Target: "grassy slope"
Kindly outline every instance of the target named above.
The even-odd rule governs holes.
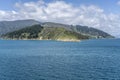
[[[44,28],[40,34],[39,32],[39,36],[42,36],[42,39],[46,39],[59,40],[66,40],[64,39],[68,40],[72,40],[70,39],[74,40],[87,39],[88,39],[88,36],[84,36],[80,34],[70,31],[69,31],[64,28],[62,28],[58,27],[60,28],[56,27],[52,28],[54,27],[44,27]]]

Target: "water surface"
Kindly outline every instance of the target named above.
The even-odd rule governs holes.
[[[79,42],[67,42],[47,41],[25,41],[19,40],[21,41],[13,40],[15,41],[9,40],[0,40],[0,80],[120,80],[120,40],[118,39],[105,39],[101,40],[90,40]]]

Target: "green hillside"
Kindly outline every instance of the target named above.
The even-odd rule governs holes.
[[[52,29],[57,27],[59,28],[63,28],[68,31],[70,31],[84,35],[89,36],[92,38],[114,38],[113,36],[103,31],[99,30],[95,28],[93,28],[89,26],[75,25],[65,24],[50,22],[41,22],[34,20],[28,19],[30,20],[23,20],[9,21],[0,21],[0,38],[2,38],[1,35],[4,35],[8,33],[13,33],[11,32],[15,31],[14,34],[16,31],[17,30],[18,31],[25,28],[30,27],[33,25],[40,25],[45,28],[46,26],[46,28],[51,27]],[[23,32],[22,31],[23,35],[22,33],[22,37],[26,37],[30,38],[28,36],[32,37],[31,36],[31,34],[25,34],[26,32],[23,33]],[[15,38],[14,37],[15,35],[11,37]],[[20,38],[19,34],[17,38],[19,37]],[[36,35],[32,35],[33,37]]]
[[[68,41],[78,41],[84,39],[89,39],[89,36],[86,36],[79,33],[77,33],[73,31],[68,30],[62,27],[44,27],[40,25],[33,25],[33,26],[25,28],[12,32],[6,34],[2,36],[4,39],[30,39],[45,40],[53,40]]]
[[[74,31],[74,32],[86,35],[91,36],[91,38],[115,38],[113,36],[105,32],[91,27],[78,25],[69,25],[57,23],[49,22],[44,22],[46,23],[42,23],[42,26],[49,27],[61,27],[66,29],[70,31]]]

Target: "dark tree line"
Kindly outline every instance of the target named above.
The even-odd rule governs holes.
[[[3,36],[6,36],[12,38],[26,38],[27,37],[29,39],[34,38],[38,38],[38,34],[40,33],[43,28],[41,25],[32,25],[34,26],[24,28],[17,31],[16,31],[9,33],[8,33]]]

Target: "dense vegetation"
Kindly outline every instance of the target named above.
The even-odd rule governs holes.
[[[6,34],[6,33],[15,31],[26,27],[38,24],[40,24],[40,22],[33,20],[17,20],[15,21],[1,21],[0,24],[0,37],[2,34]]]
[[[22,39],[26,38],[27,39],[38,38],[38,34],[40,33],[43,28],[44,27],[42,27],[39,25],[33,25],[33,26],[21,29],[20,30],[11,32],[4,35],[2,36],[9,38],[16,39],[14,38],[18,39]]]

